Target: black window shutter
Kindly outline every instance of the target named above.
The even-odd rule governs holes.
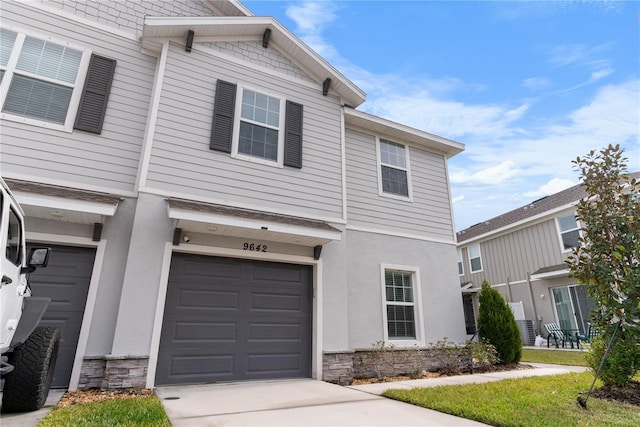
[[[214,109],[212,130],[210,142],[210,149],[230,153],[231,149],[234,119],[236,92],[237,85],[222,80],[218,80],[216,86],[216,91],[214,105]]]
[[[80,102],[74,126],[75,129],[99,134],[101,133],[116,65],[116,60],[92,54],[90,61],[87,75]]]
[[[302,168],[302,133],[303,111],[303,105],[289,101],[286,101],[286,107],[285,130],[284,155],[284,165],[298,168]]]

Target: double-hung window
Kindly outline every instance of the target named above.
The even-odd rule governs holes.
[[[482,271],[482,262],[480,249],[480,245],[477,243],[469,246],[467,250],[468,250],[469,261],[470,267],[470,271],[473,273]]]
[[[101,134],[116,65],[116,60],[93,54],[88,50],[62,42],[5,28],[0,28],[0,83],[1,117],[5,119],[70,132],[75,129]]]
[[[282,155],[281,150],[282,130],[283,124],[281,119],[284,115],[282,109],[283,103],[281,99],[241,87],[242,96],[240,106],[239,133],[237,140],[235,152],[241,155],[246,155],[269,161],[278,162]]]
[[[73,125],[75,114],[81,95],[80,81],[83,81],[90,58],[90,52],[79,48],[72,47],[66,44],[1,28],[1,42],[0,67],[2,80],[0,88],[3,102],[2,107],[2,118],[20,121],[71,131]]]
[[[303,109],[302,105],[279,96],[240,86],[234,83],[218,80],[216,84],[216,91],[214,103],[214,111],[210,147],[213,150],[230,153],[232,157],[236,157],[278,167],[287,166],[302,169],[302,143]]]
[[[458,268],[458,272],[460,276],[464,275],[463,257],[461,249],[457,249],[457,258]]]
[[[411,199],[411,188],[409,166],[408,151],[407,146],[379,138],[378,143],[379,173],[379,191],[381,195],[385,195],[398,196],[404,199]]]
[[[575,218],[574,212],[557,218],[557,221],[561,239],[563,251],[568,251],[575,247],[579,246],[579,241],[580,233],[578,224]]]
[[[400,266],[382,266],[384,293],[384,318],[386,325],[385,336],[385,340],[398,340],[421,341],[420,330],[419,295],[418,270]]]

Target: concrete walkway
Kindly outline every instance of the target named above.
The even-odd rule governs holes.
[[[462,375],[434,378],[372,384],[352,386],[350,388],[378,395],[389,389],[409,389],[416,388],[433,387],[445,385],[459,385],[477,383],[484,383],[513,378],[521,378],[535,376],[539,376],[563,374],[573,372],[583,372],[591,369],[586,367],[543,364],[537,363],[523,362],[523,364],[534,366],[534,369],[497,372],[469,375]]]
[[[63,389],[52,389],[49,393],[47,399],[43,408],[33,412],[9,414],[0,414],[0,427],[33,427],[37,426],[38,422],[44,418],[49,412],[60,400],[66,391]],[[0,400],[2,396],[2,393],[0,393]]]

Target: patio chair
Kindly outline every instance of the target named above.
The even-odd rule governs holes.
[[[585,334],[583,335],[580,334],[576,335],[578,342],[578,344],[580,340],[584,342],[585,343],[589,343],[590,344],[592,339],[596,336],[597,336],[599,332],[598,328],[594,325],[588,321],[587,326],[587,330]]]
[[[545,329],[546,329],[548,334],[547,339],[547,347],[550,348],[550,340],[553,339],[556,347],[558,349],[561,342],[564,349],[565,345],[566,339],[565,335],[557,323],[550,323],[544,325]]]

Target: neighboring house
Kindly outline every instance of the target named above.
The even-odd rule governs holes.
[[[1,173],[27,212],[27,240],[32,244],[47,244],[55,248],[49,267],[31,275],[33,293],[54,298],[43,322],[60,326],[64,338],[53,386],[70,388],[147,386],[290,377],[326,378],[333,367],[326,362],[329,355],[348,354],[383,340],[398,347],[425,346],[446,336],[457,342],[466,339],[454,262],[456,249],[446,160],[464,149],[462,144],[355,110],[365,99],[365,93],[271,17],[255,17],[237,1],[57,1],[3,2],[1,43],[2,143]]]
[[[586,287],[569,276],[569,271],[565,261],[578,244],[581,231],[579,222],[575,218],[576,204],[587,195],[581,184],[570,188],[532,202],[526,205],[458,232],[458,271],[460,278],[467,334],[471,336],[476,333],[477,294],[484,279],[496,287],[515,310],[517,318],[522,318],[521,328],[525,342],[532,343],[535,338],[534,331],[526,329],[533,327],[535,334],[546,336],[543,324],[556,322],[564,329],[578,330],[585,334],[590,313],[596,306],[587,296]],[[636,172],[631,177],[640,178],[640,173]]]

